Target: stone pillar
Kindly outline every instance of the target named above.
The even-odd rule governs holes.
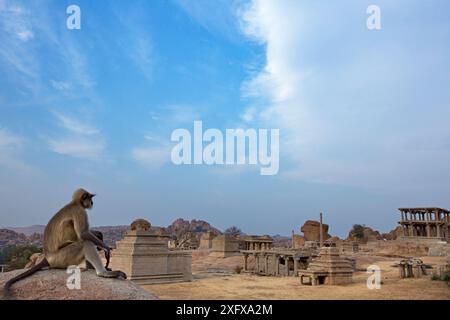
[[[297,277],[298,275],[298,261],[294,256],[294,276]]]
[[[401,279],[405,278],[405,269],[403,264],[399,264],[399,275]]]
[[[257,254],[255,254],[255,269],[256,273],[259,273],[260,268],[259,263],[260,263],[259,259],[259,255]]]
[[[275,265],[275,275],[279,275],[280,259],[279,261],[280,257],[279,256],[275,256],[276,260]]]
[[[430,227],[429,223],[427,223],[426,226],[426,236],[429,237],[431,236]]]
[[[265,274],[267,275],[269,274],[268,261],[268,255],[265,255]]]
[[[288,276],[289,276],[289,257],[286,257],[285,260],[285,271],[286,269],[285,273],[286,271],[285,275]]]
[[[409,236],[413,237],[414,235],[413,225],[411,223],[409,226]]]
[[[246,271],[248,270],[248,256],[249,255],[245,254],[243,256],[243,270]]]
[[[437,236],[439,239],[441,237],[441,233],[440,226],[439,224],[436,224]]]
[[[319,232],[320,240],[320,248],[322,248],[323,244],[323,216],[321,211],[320,216],[320,234]]]

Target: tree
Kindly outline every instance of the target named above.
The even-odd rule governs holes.
[[[350,235],[360,240],[364,238],[364,234],[365,226],[366,225],[354,224],[351,231],[350,230]]]
[[[7,265],[5,270],[8,271],[19,269],[23,269],[28,262],[32,254],[41,252],[41,249],[35,246],[11,246],[6,249],[3,253],[3,257],[4,261]]]
[[[241,230],[236,226],[232,226],[228,228],[224,231],[225,234],[230,235],[234,237],[236,237],[243,234]]]

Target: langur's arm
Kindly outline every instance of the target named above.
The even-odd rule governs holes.
[[[111,250],[110,249],[106,244],[99,239],[88,230],[81,232],[80,237],[82,240],[91,241],[95,245],[98,247],[107,251]]]
[[[93,234],[90,232],[87,218],[87,214],[85,212],[76,215],[75,214],[73,218],[74,228],[78,238],[86,241],[90,241],[95,245],[100,248],[106,251],[110,251],[111,250],[104,242],[99,239]]]

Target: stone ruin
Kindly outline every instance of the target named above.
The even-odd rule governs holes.
[[[205,232],[201,235],[200,240],[199,249],[204,250],[208,250],[212,248],[212,242],[215,237],[214,233],[210,231],[206,231],[208,232]]]
[[[298,271],[298,275],[300,278],[300,283],[303,285],[307,284],[315,286],[324,284],[329,285],[343,285],[352,283],[352,278],[354,270],[354,262],[348,258],[340,256],[339,251],[336,247],[322,247],[318,257],[313,258],[309,264],[307,269]],[[304,280],[308,278],[308,282]]]
[[[295,249],[302,248],[306,242],[311,241],[320,242],[320,222],[313,220],[307,220],[300,229],[304,236],[296,234],[292,230],[292,248]],[[328,234],[329,226],[322,223],[322,232],[324,241],[332,237]]]
[[[405,259],[400,261],[398,265],[400,278],[419,278],[423,275],[427,275],[425,266],[422,260],[415,258],[411,258],[409,259]]]
[[[215,257],[221,257],[223,258],[233,256],[240,255],[240,251],[239,246],[240,248],[239,240],[231,235],[227,234],[222,235],[218,236],[212,240],[212,246],[210,256]]]
[[[127,231],[123,239],[116,243],[116,250],[112,251],[111,267],[122,271],[126,273],[129,279],[141,285],[159,283],[165,283],[185,281],[192,281],[192,275],[191,269],[192,259],[192,255],[190,251],[184,250],[169,250],[168,244],[170,237],[152,232],[150,223],[142,219],[138,219],[131,224],[130,230]]]

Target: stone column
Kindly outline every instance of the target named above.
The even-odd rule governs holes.
[[[410,236],[413,237],[414,235],[414,227],[411,223],[409,227],[410,229]]]
[[[294,276],[297,277],[298,275],[298,261],[294,256]]]
[[[249,255],[245,254],[243,256],[244,263],[243,264],[243,270],[246,271],[248,270],[248,256]]]
[[[268,255],[265,255],[265,274],[267,275],[269,274],[268,261]]]
[[[279,275],[279,271],[280,261],[279,259],[281,258],[277,255],[276,257],[275,255],[276,260],[275,267],[275,275]]]
[[[426,226],[426,236],[429,237],[431,236],[430,227],[429,223],[427,223]]]
[[[320,249],[323,245],[323,222],[322,211],[320,214],[320,231],[319,235],[320,245]]]
[[[439,239],[441,237],[441,233],[440,226],[439,224],[436,224],[437,236]]]
[[[405,278],[405,269],[403,264],[399,264],[399,275],[401,279]]]
[[[285,262],[286,266],[286,276],[289,276],[289,264],[290,258],[286,258]]]

